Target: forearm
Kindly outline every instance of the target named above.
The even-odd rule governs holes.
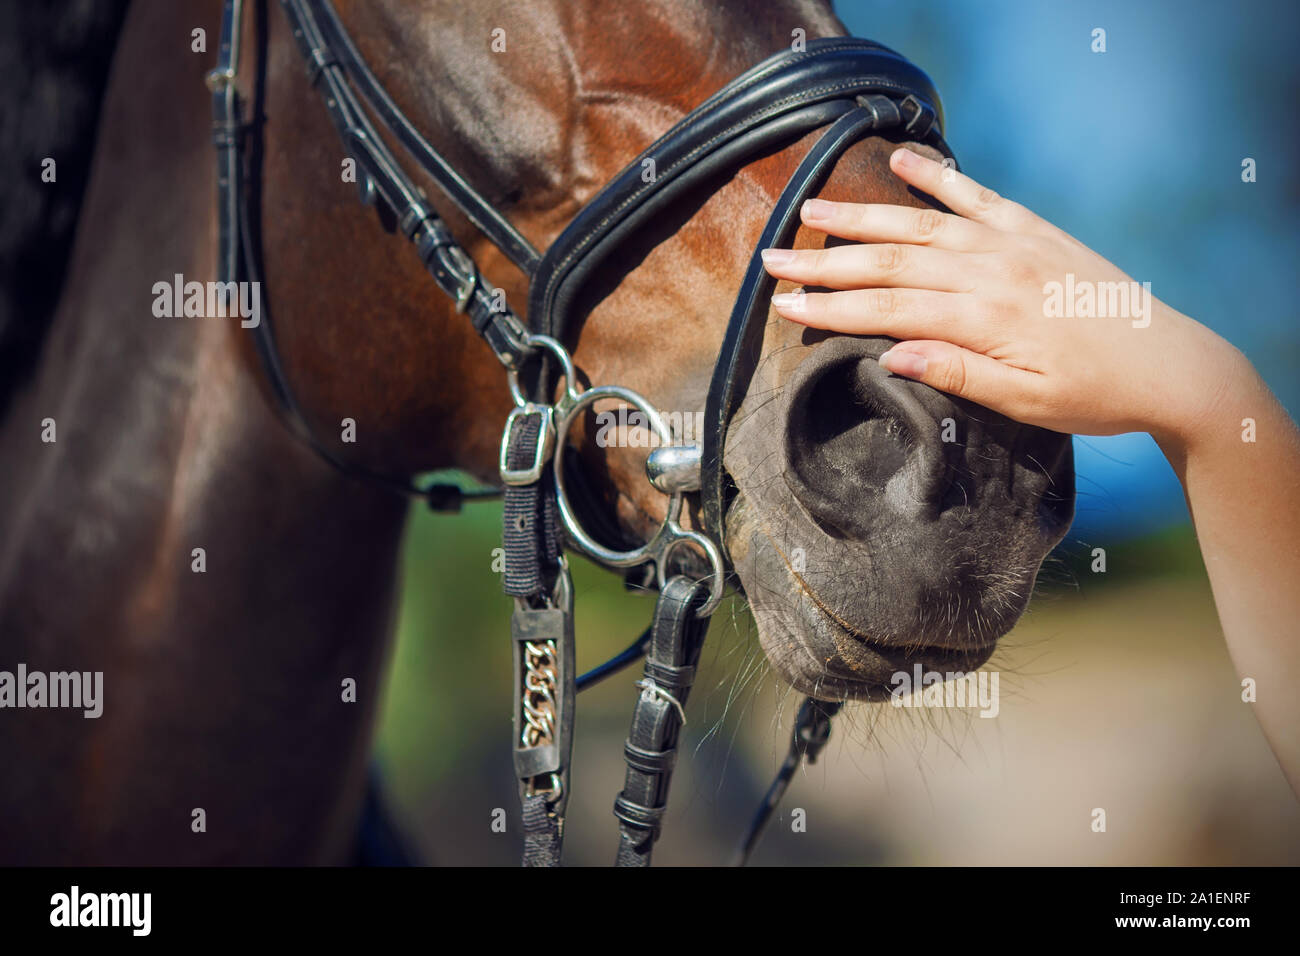
[[[1208,413],[1183,427],[1178,435],[1156,436],[1183,484],[1230,655],[1241,678],[1253,678],[1257,687],[1256,715],[1295,791],[1300,790],[1300,432],[1248,363],[1234,350],[1226,350],[1224,360],[1231,364],[1224,387]]]

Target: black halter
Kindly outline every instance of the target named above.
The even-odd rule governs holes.
[[[526,865],[558,864],[567,796],[574,695],[646,654],[645,670],[625,752],[628,776],[614,806],[621,830],[619,865],[648,865],[666,803],[676,744],[707,623],[722,594],[724,516],[732,490],[722,461],[727,428],[758,363],[773,282],[762,267],[759,250],[792,242],[802,201],[821,187],[838,160],[853,143],[887,131],[951,154],[942,138],[939,98],[925,73],[888,48],[856,38],[814,39],[805,50],[779,52],[724,86],[637,157],[584,207],[543,256],[443,158],[398,109],[370,71],[327,0],[280,0],[298,47],[348,153],[358,164],[361,199],[386,209],[444,292],[451,296],[504,366],[517,404],[503,431],[500,475],[505,488],[505,590],[517,598],[512,627],[516,671],[515,762],[523,808]],[[650,219],[711,178],[730,172],[817,129],[825,129],[777,201],[744,275],[709,386],[702,447],[680,447],[647,400],[630,390],[604,385],[579,391],[569,350],[582,317],[578,294],[611,254]],[[617,398],[643,411],[662,444],[647,469],[653,485],[671,496],[667,516],[653,539],[630,551],[614,551],[587,533],[568,503],[563,455],[570,423],[600,397]],[[580,678],[573,674],[572,590],[562,550],[566,543],[612,568],[653,564],[660,591],[652,626],[626,651]],[[245,181],[249,174],[236,80],[242,0],[225,0],[218,67],[210,74],[218,155],[219,274],[222,280],[257,279],[259,256]],[[529,328],[505,306],[377,132],[372,115],[477,228],[530,277]],[[291,426],[330,463],[346,472],[440,504],[457,505],[462,493],[446,486],[417,487],[404,478],[368,473],[346,463],[313,436],[284,376],[265,307],[256,340],[274,392]],[[801,759],[815,760],[840,705],[808,699],[800,711],[788,757],[745,838],[739,861],[748,855]],[[707,582],[669,573],[673,555],[682,544],[700,551],[713,573]],[[706,535],[684,529],[678,524],[684,495],[699,490]],[[656,175],[642,178],[649,159]]]

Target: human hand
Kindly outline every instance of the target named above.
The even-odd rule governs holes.
[[[765,267],[774,277],[842,291],[777,294],[772,301],[779,314],[803,324],[846,333],[889,336],[901,340],[880,358],[885,369],[971,400],[1023,422],[1065,432],[1099,435],[1145,430],[1165,441],[1184,441],[1238,376],[1253,374],[1238,351],[1203,325],[1159,302],[1121,270],[1055,226],[961,174],[903,147],[891,156],[891,169],[902,179],[953,211],[809,200],[802,209],[803,225],[854,243],[817,250],[765,250]]]

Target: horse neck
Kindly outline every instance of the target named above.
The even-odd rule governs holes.
[[[337,475],[294,440],[275,416],[255,370],[241,350],[237,320],[153,315],[154,284],[179,274],[202,282],[214,278],[214,165],[203,73],[211,59],[175,42],[197,23],[215,23],[213,2],[134,7],[125,26],[105,104],[98,149],[66,285],[39,368],[0,430],[0,628],[8,660],[34,669],[103,671],[105,706],[101,719],[36,722],[6,737],[3,763],[25,768],[53,823],[16,835],[11,857],[152,862],[242,858],[306,862],[343,858],[361,791],[384,650],[391,630],[392,588],[405,503]],[[245,814],[250,801],[268,821],[262,845],[229,845],[217,831],[192,846],[144,825],[150,815],[201,804],[210,813]],[[32,808],[0,805],[0,818],[15,819]],[[356,705],[342,700],[345,680],[356,681]],[[42,441],[45,419],[53,420],[53,441]]]

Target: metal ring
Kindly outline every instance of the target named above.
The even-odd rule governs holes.
[[[694,544],[702,550],[710,565],[710,596],[697,612],[697,616],[704,618],[709,616],[718,608],[725,591],[724,563],[720,550],[715,542],[709,537],[693,531],[684,530],[675,521],[664,527],[672,534],[656,558],[657,581],[661,591],[666,587],[667,569],[672,551],[682,544],[689,543]]]
[[[530,333],[524,341],[531,350],[545,349],[561,363],[565,391],[552,407],[556,430],[554,448],[551,455],[558,510],[570,544],[591,558],[609,567],[630,567],[654,561],[660,588],[666,584],[668,559],[679,544],[688,541],[698,546],[710,563],[710,596],[697,613],[701,617],[708,617],[719,605],[725,591],[724,572],[725,563],[717,545],[705,535],[681,529],[679,522],[683,503],[683,491],[672,492],[661,525],[644,545],[627,551],[615,551],[600,544],[584,530],[568,500],[563,464],[568,431],[579,413],[602,398],[618,400],[643,413],[660,446],[672,446],[674,437],[656,408],[637,392],[621,386],[609,385],[594,386],[582,392],[577,391],[575,366],[567,349],[556,338]],[[517,369],[507,373],[510,390],[517,406],[526,406],[530,400],[520,392]]]
[[[557,408],[567,400],[576,401],[579,397],[576,387],[576,373],[572,359],[567,349],[557,340],[549,336],[529,333],[524,340],[524,345],[533,350],[532,355],[539,349],[549,351],[559,362],[562,368],[565,385],[565,393],[556,404]],[[519,368],[507,370],[508,384],[513,398],[517,406],[525,405],[531,400],[521,392],[518,379]]]
[[[628,551],[617,551],[607,548],[596,541],[582,528],[569,502],[564,476],[563,459],[567,434],[572,423],[582,410],[601,398],[612,398],[624,401],[646,415],[653,431],[664,444],[672,444],[672,435],[658,412],[639,394],[623,387],[606,385],[593,387],[569,400],[562,400],[556,407],[557,424],[556,441],[552,464],[559,512],[570,541],[579,550],[598,561],[613,567],[631,567],[654,559],[658,542],[665,528],[670,522],[675,525],[682,507],[682,496],[680,492],[671,496],[664,522],[646,544]]]
[[[552,595],[552,607],[559,608],[565,610],[571,610],[573,601],[573,590],[571,574],[567,558],[564,554],[560,554],[557,559],[558,571]]]
[[[539,789],[533,780],[529,780],[524,787],[528,796],[548,793],[552,795],[547,798],[547,804],[553,804],[559,800],[563,793],[563,785],[562,780],[558,773],[549,773],[550,787],[546,789]]]
[[[620,400],[644,413],[653,431],[662,445],[671,445],[673,436],[656,409],[642,395],[621,386],[594,386],[571,400],[567,396],[555,406],[557,420],[553,467],[557,504],[569,542],[576,548],[596,560],[611,567],[628,567],[654,561],[660,589],[666,584],[668,560],[673,550],[684,542],[694,543],[710,563],[710,596],[697,613],[699,617],[709,617],[719,605],[725,590],[724,571],[725,563],[716,544],[706,536],[679,527],[684,494],[679,491],[670,495],[665,515],[659,527],[646,543],[630,551],[614,551],[594,540],[582,527],[569,502],[563,467],[563,459],[568,431],[573,421],[585,407],[604,397]]]

